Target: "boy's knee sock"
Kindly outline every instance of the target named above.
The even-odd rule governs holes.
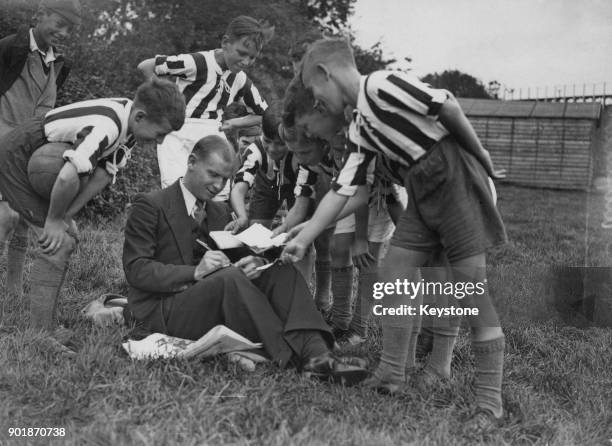
[[[316,282],[315,301],[316,308],[326,311],[331,307],[330,300],[331,264],[331,262],[327,260],[319,261],[321,260],[316,260],[315,265]]]
[[[472,341],[472,350],[475,360],[475,379],[474,386],[477,407],[491,411],[497,418],[503,415],[501,392],[505,339],[502,335],[502,337],[486,341]]]
[[[433,347],[433,339],[434,335],[430,327],[424,324],[429,317],[424,317],[423,320],[423,326],[422,326],[418,336],[416,350],[416,354],[417,358],[422,358],[430,353]]]
[[[27,247],[28,241],[28,230],[27,226],[19,225],[13,235],[8,245],[7,256],[7,291],[19,297],[22,297],[23,276],[23,272]]]
[[[390,321],[386,318],[383,318],[382,325],[382,330],[383,336],[382,343],[383,347],[379,364],[374,372],[374,376],[382,381],[394,383],[403,383],[405,379],[405,369],[406,359],[408,352],[408,343],[410,342],[412,327],[410,324],[399,325]]]
[[[434,333],[432,350],[427,362],[426,368],[438,376],[445,378],[450,378],[451,374],[451,364],[453,351],[457,335],[458,335],[459,327],[457,326],[443,330],[437,330],[434,326]]]
[[[351,302],[353,282],[353,265],[346,267],[332,268],[332,288],[333,302],[331,310],[331,321],[334,326],[340,329],[346,330],[349,326],[351,318]]]
[[[417,347],[418,337],[420,330],[420,326],[416,320],[412,326],[412,328],[409,335],[409,339],[406,345],[406,358],[405,367],[407,370],[416,367],[416,353]]]
[[[373,298],[372,294],[373,292],[372,287],[378,276],[377,270],[367,270],[360,271],[358,283],[358,294],[355,301],[355,306],[350,326],[351,330],[363,337],[366,337],[368,321],[372,310]]]
[[[31,319],[31,326],[38,329],[53,330],[56,324],[55,319],[56,306],[59,294],[68,266],[67,262],[62,265],[55,264],[44,257],[38,257],[34,262],[31,275],[31,284],[29,294],[29,299]]]

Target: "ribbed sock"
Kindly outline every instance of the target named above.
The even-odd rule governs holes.
[[[8,245],[7,256],[7,277],[6,282],[7,288],[7,292],[21,298],[23,293],[23,272],[27,247],[28,241],[28,227],[19,223]]]
[[[62,268],[44,258],[38,257],[34,262],[31,275],[32,279],[29,293],[29,297],[31,320],[31,324],[33,328],[49,330],[50,331],[54,329],[56,324],[55,317],[57,302],[59,294],[67,269],[67,262]]]
[[[416,354],[417,358],[422,358],[429,354],[433,347],[433,335],[432,331],[430,327],[425,325],[426,320],[430,317],[425,318],[424,316],[423,321],[423,325],[417,339]]]
[[[491,411],[495,417],[501,417],[503,413],[501,394],[501,390],[503,370],[503,361],[505,345],[505,339],[503,336],[499,338],[486,341],[472,341],[472,351],[474,355],[476,372],[474,386],[477,407]]]
[[[406,356],[406,360],[405,367],[407,370],[416,367],[416,353],[418,337],[420,331],[420,327],[418,323],[413,323],[412,329],[410,333],[410,337],[407,343]]]
[[[358,294],[355,300],[355,307],[350,325],[350,329],[364,338],[367,334],[368,321],[372,311],[373,301],[373,285],[376,281],[378,277],[377,270],[365,270],[359,272],[358,289]]]
[[[316,260],[315,265],[316,284],[315,299],[315,304],[317,308],[323,311],[327,311],[331,308],[330,297],[331,273],[331,262],[326,260],[322,261]]]
[[[351,266],[338,268],[332,268],[332,287],[333,302],[331,310],[331,321],[334,326],[340,329],[346,330],[349,326],[352,314],[351,309],[353,278],[354,269],[352,265]]]
[[[426,369],[436,374],[437,376],[445,378],[450,378],[451,374],[451,365],[454,346],[459,329],[459,327],[454,327],[455,333],[450,335],[446,329],[444,333],[438,332],[434,333],[432,350],[426,365]]]
[[[403,383],[405,380],[405,371],[404,371],[408,349],[407,345],[410,341],[410,337],[412,328],[410,325],[404,326],[391,326],[383,322],[382,330],[383,334],[383,348],[379,364],[373,374],[377,378],[381,381],[392,383]]]

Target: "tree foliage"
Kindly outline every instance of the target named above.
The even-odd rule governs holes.
[[[455,70],[447,70],[439,73],[428,74],[421,79],[436,88],[441,88],[449,90],[457,97],[474,98],[491,98],[486,88],[480,80],[468,74]]]
[[[86,0],[81,0],[84,13],[83,24],[77,35],[71,37],[63,50],[73,63],[73,69],[58,99],[58,105],[98,97],[132,97],[136,88],[143,80],[136,67],[139,62],[159,54],[174,54],[212,49],[218,46],[230,20],[239,15],[246,15],[265,20],[275,26],[275,36],[264,48],[260,56],[248,73],[269,103],[280,100],[293,73],[289,56],[290,45],[302,35],[314,29],[335,33],[350,33],[346,24],[356,0]],[[96,199],[89,212],[108,214],[122,212],[125,204],[134,192],[149,190],[157,186],[159,181],[155,153],[135,153],[127,169],[121,172],[118,183]],[[21,24],[32,24],[39,0],[0,0],[0,37],[13,33]],[[384,60],[380,44],[366,49],[355,47],[356,58],[361,71],[368,72],[383,68],[391,61]]]

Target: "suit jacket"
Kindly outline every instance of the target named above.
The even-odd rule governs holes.
[[[12,85],[19,76],[24,67],[30,52],[29,27],[20,27],[16,34],[10,35],[0,40],[0,96],[2,96]],[[53,63],[55,66],[57,90],[59,90],[66,79],[70,70],[70,64],[65,60],[63,56],[59,55]]]
[[[123,265],[127,281],[130,286],[128,295],[129,307],[137,319],[142,320],[157,308],[160,299],[183,291],[195,283],[194,276],[195,269],[193,228],[194,222],[187,212],[183,195],[178,181],[165,189],[137,195],[131,207],[126,225],[123,255]],[[207,200],[206,205],[207,216],[200,230],[206,233],[211,230],[222,230],[231,219],[229,209],[223,204]]]

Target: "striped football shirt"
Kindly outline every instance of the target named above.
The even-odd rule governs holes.
[[[73,144],[71,149],[64,152],[64,159],[69,160],[75,167],[79,174],[92,172],[96,166],[100,165],[105,168],[105,162],[111,162],[115,168],[122,168],[126,166],[129,150],[124,146],[128,139],[128,120],[132,104],[132,100],[121,98],[112,99],[98,99],[79,102],[57,108],[48,112],[43,119],[43,127],[46,138],[50,142],[65,142]],[[106,167],[112,176],[116,170]]]
[[[191,118],[221,120],[224,108],[233,102],[243,101],[250,114],[262,115],[266,108],[267,104],[253,83],[243,71],[234,74],[229,70],[223,70],[216,61],[213,50],[171,56],[159,55],[155,57],[155,74],[159,76],[175,76],[177,85],[185,97],[186,107],[186,117]]]
[[[438,120],[439,110],[448,97],[446,91],[432,88],[410,73],[395,71],[379,71],[361,78],[356,109],[349,130],[348,156],[342,169],[332,186],[333,190],[343,195],[351,196],[355,193],[357,186],[365,184],[374,167],[375,154],[379,153],[390,160],[406,167],[412,166],[438,142],[449,133]]]
[[[277,186],[288,184],[295,184],[296,180],[296,173],[293,166],[293,152],[288,152],[281,160],[277,161],[270,158],[264,148],[260,138],[247,147],[244,153],[242,165],[236,174],[234,180],[234,184],[241,182],[245,182],[252,188],[258,171],[271,181],[272,179]]]

